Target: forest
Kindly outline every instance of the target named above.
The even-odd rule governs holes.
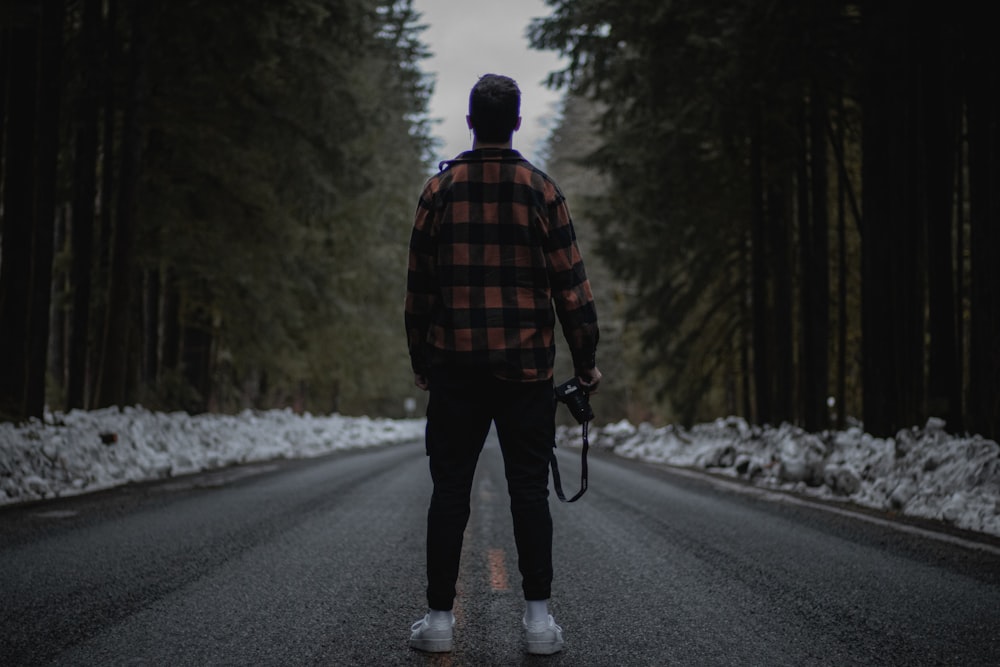
[[[758,424],[792,423],[816,432],[861,420],[867,432],[885,437],[940,416],[950,430],[1000,438],[1000,112],[1000,59],[984,3],[849,2],[833,0],[546,0],[550,12],[527,29],[533,47],[565,54],[568,68],[549,74],[549,85],[565,92],[563,119],[552,135],[547,168],[567,193],[594,280],[603,331],[599,362],[609,379],[598,410],[606,418],[690,423],[736,414]],[[0,417],[19,421],[52,410],[130,405],[195,412],[277,407],[396,416],[410,390],[401,313],[406,247],[415,194],[430,171],[431,122],[426,110],[434,79],[421,71],[420,17],[408,0],[290,0],[284,3],[176,0],[6,0],[0,13],[0,243]]]
[[[429,136],[425,110],[431,84],[417,66],[424,53],[409,2],[358,0],[295,0],[277,3],[234,0],[35,0],[3,4],[2,33],[3,218],[0,275],[0,413],[13,420],[42,414],[43,410],[133,405],[196,412],[284,406],[321,413],[388,410],[393,385],[408,384],[405,339],[400,341],[406,246],[415,198],[427,173]]]
[[[883,437],[942,417],[950,430],[1000,438],[1000,108],[999,46],[980,3],[843,2],[837,1],[552,0],[551,15],[531,24],[532,46],[566,54],[570,64],[548,80],[569,93],[562,126],[553,138],[553,158],[563,153],[593,172],[577,198],[577,218],[601,238],[597,250],[621,286],[601,314],[624,344],[610,380],[620,379],[615,398],[633,420],[667,414],[667,420],[687,424],[737,414],[757,424],[794,423],[814,433],[861,419],[867,432]],[[645,387],[652,387],[652,399],[635,401]]]

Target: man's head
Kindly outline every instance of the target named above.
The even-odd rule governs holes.
[[[493,74],[486,74],[479,79],[470,92],[468,122],[469,126],[474,132],[479,143],[494,144],[501,144],[509,142],[512,134],[520,125],[520,91],[515,81],[509,77]]]

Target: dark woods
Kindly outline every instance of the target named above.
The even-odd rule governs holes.
[[[550,17],[532,24],[533,44],[566,52],[571,65],[551,80],[574,93],[569,104],[597,107],[599,142],[586,161],[607,175],[609,185],[586,206],[602,236],[602,255],[629,284],[623,318],[641,342],[626,364],[660,387],[659,399],[684,423],[738,413],[757,423],[794,422],[813,432],[862,416],[866,431],[883,437],[941,416],[949,429],[1000,438],[1000,109],[998,45],[983,3],[735,1],[701,2],[555,0]],[[573,129],[563,124],[555,148]]]
[[[2,249],[0,284],[0,415],[11,420],[42,415],[43,408],[88,408],[141,403],[150,408],[199,410],[288,405],[320,411],[383,408],[406,353],[394,354],[397,329],[371,325],[398,315],[412,196],[424,176],[429,136],[422,121],[429,89],[416,64],[423,55],[409,2],[354,0],[296,0],[281,3],[124,0],[4,0],[0,14],[0,134],[2,154]]]
[[[602,409],[607,416],[698,421],[736,413],[758,423],[793,422],[815,432],[862,416],[866,430],[882,437],[942,416],[950,429],[1000,437],[999,50],[984,3],[715,0],[551,0],[551,14],[531,26],[533,44],[567,53],[571,66],[551,79],[571,92],[551,157],[582,152],[603,177],[599,189],[553,174],[570,195],[575,217],[601,237],[600,253],[626,287],[598,304],[606,327],[602,365],[622,391],[609,384]],[[144,0],[4,0],[0,7],[2,257],[0,261],[0,413],[15,420],[55,409],[141,403],[152,408],[197,410],[291,405],[316,411],[364,409],[387,415],[399,410],[409,380],[399,321],[407,236],[414,197],[428,165],[427,84],[416,66],[423,52],[410,3],[369,0],[293,0],[281,3]],[[618,345],[623,359],[617,368],[605,357]]]

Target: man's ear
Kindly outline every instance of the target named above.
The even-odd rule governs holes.
[[[519,130],[520,126],[521,126],[522,118],[519,116],[515,125],[513,129],[515,131]]]
[[[467,126],[470,130],[473,129],[473,126],[470,115],[466,115]]]

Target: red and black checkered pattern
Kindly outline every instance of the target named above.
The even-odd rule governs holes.
[[[434,364],[489,367],[498,378],[529,381],[551,378],[555,353],[554,326],[557,315],[578,371],[593,369],[598,335],[596,310],[565,199],[555,182],[511,149],[482,149],[465,152],[427,182],[418,204],[410,244],[405,320],[413,371],[425,376]]]

